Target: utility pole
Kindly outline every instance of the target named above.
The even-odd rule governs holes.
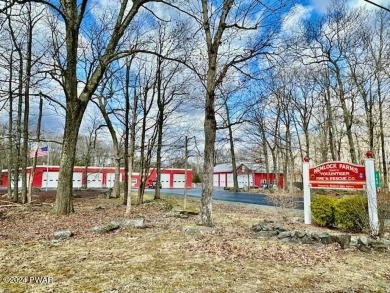
[[[183,209],[186,209],[187,207],[187,184],[188,170],[187,172],[188,164],[188,159],[189,155],[188,152],[188,143],[190,139],[194,139],[195,141],[195,147],[196,145],[196,137],[194,136],[188,138],[187,134],[185,137],[185,174],[184,197],[184,200]]]
[[[187,207],[187,170],[188,152],[188,138],[189,137],[185,136],[185,176],[184,193],[184,200],[183,209],[185,210]]]

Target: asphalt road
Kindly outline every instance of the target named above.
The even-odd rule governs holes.
[[[218,200],[232,202],[261,205],[269,206],[273,206],[273,204],[267,200],[266,195],[257,193],[237,192],[233,192],[227,191],[220,189],[214,189],[213,194],[213,199]],[[184,189],[161,189],[161,193],[174,195],[179,196],[184,196]],[[187,189],[187,195],[190,197],[197,198],[201,198],[201,187]],[[151,193],[155,191],[152,189],[147,189],[146,192]],[[299,205],[296,209],[303,209],[303,206]]]
[[[213,199],[216,200],[231,202],[247,204],[261,205],[266,206],[273,206],[273,204],[267,200],[266,195],[258,193],[238,192],[234,192],[226,191],[222,189],[214,189],[213,194]],[[184,189],[161,189],[161,193],[173,195],[181,197],[185,196],[184,195]],[[188,197],[197,198],[199,199],[201,196],[201,190],[200,186],[195,188],[187,189],[187,193]],[[297,205],[296,209],[303,210],[303,198]],[[154,189],[146,189],[145,192],[150,193],[154,193]],[[4,192],[6,189],[4,187]]]

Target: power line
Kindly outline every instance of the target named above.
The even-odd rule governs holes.
[[[369,0],[363,0],[365,1],[380,8],[385,10],[389,12],[390,12],[390,9],[380,5]]]

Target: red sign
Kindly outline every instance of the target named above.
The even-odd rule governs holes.
[[[309,182],[311,188],[332,189],[364,189],[366,184],[365,167],[360,165],[358,165],[342,162],[328,162],[319,165],[315,167],[309,169]]]

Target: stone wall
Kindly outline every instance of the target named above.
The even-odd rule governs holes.
[[[295,230],[291,230],[281,225],[279,225],[271,221],[263,220],[259,224],[253,225],[251,229],[256,236],[284,240],[292,243],[305,244],[325,244],[338,243],[342,249],[355,247],[364,252],[380,251],[381,252],[390,252],[390,239],[375,239],[365,236],[358,236],[347,234],[333,234],[326,232],[299,231]]]

